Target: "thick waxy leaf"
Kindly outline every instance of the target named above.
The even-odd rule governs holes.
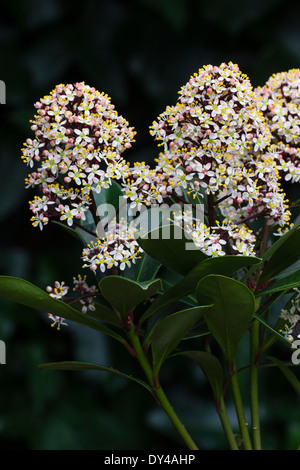
[[[139,282],[141,283],[117,276],[109,276],[102,279],[99,283],[99,287],[104,297],[112,306],[116,308],[121,315],[123,319],[126,319],[130,311],[134,309],[138,305],[145,301],[155,294],[161,287],[161,282],[159,279],[147,282]]]
[[[122,274],[123,277],[139,282],[143,282],[152,280],[156,278],[159,269],[161,265],[158,261],[152,258],[148,255],[146,253],[142,253],[141,258],[136,261],[135,263],[131,263],[131,267],[126,267]]]
[[[220,274],[229,276],[240,269],[260,262],[260,258],[241,256],[221,256],[223,257],[209,258],[202,261],[196,266],[182,279],[161,296],[156,299],[156,300],[147,311],[143,317],[143,320],[160,309],[194,292],[200,279],[210,274]]]
[[[150,256],[155,259],[168,268],[181,275],[185,275],[201,261],[202,261],[208,257],[195,247],[190,237],[182,228],[167,225],[153,230],[147,234],[141,237],[137,240],[142,249]]]
[[[268,249],[263,257],[263,260],[267,260],[262,273],[260,277],[260,284],[275,277],[279,273],[285,269],[289,266],[295,263],[300,256],[300,226],[297,225],[278,240]]]
[[[93,192],[93,196],[97,207],[101,206],[103,204],[109,204],[113,206],[118,212],[121,207],[121,205],[126,204],[126,200],[123,196],[124,194],[121,189],[121,186],[115,181],[111,179],[111,186],[108,188],[102,188],[100,193]]]
[[[260,316],[256,314],[254,314],[254,318],[260,322],[267,330],[271,335],[272,340],[271,343],[271,344],[276,340],[278,340],[285,344],[288,348],[291,348],[291,343],[278,331],[270,325],[269,325],[265,319]]]
[[[219,275],[208,275],[199,282],[197,288],[197,298],[200,305],[210,301],[214,305],[203,314],[208,327],[223,351],[227,360],[232,361],[234,358],[235,352],[239,342],[248,328],[253,317],[255,309],[255,299],[251,291],[242,283],[233,279]]]
[[[148,343],[150,343],[152,347],[154,377],[157,377],[160,369],[163,363],[188,332],[197,322],[207,309],[207,306],[201,306],[177,312],[166,317],[157,322],[148,338]]]
[[[97,228],[91,212],[87,211],[85,220],[81,221],[81,225],[93,233],[97,234],[100,239],[104,234],[104,230],[107,224],[117,218],[118,218],[120,212],[122,213],[123,208],[126,204],[120,185],[112,179],[110,188],[101,189],[100,193],[93,192],[92,195],[94,199],[95,211],[102,221]],[[75,230],[78,236],[85,245],[89,243],[93,240],[94,242],[97,238],[80,227],[76,227]],[[127,219],[127,209],[125,208],[124,214]]]
[[[218,402],[222,396],[223,380],[223,369],[221,364],[217,358],[211,354],[207,352],[203,351],[185,351],[178,354],[189,358],[194,361],[200,366],[207,378],[211,386],[214,397],[216,402]]]
[[[281,291],[286,291],[291,289],[300,285],[300,271],[297,271],[279,280],[270,283],[267,288],[264,289],[260,291],[255,295],[257,296],[261,296]]]
[[[50,370],[78,371],[83,370],[92,370],[108,372],[125,378],[135,382],[142,386],[151,392],[150,386],[143,381],[130,375],[121,372],[116,369],[96,364],[90,363],[71,361],[64,362],[52,363],[47,363],[39,365],[39,369]]]
[[[298,395],[300,395],[300,382],[293,372],[290,369],[285,363],[274,357],[271,356],[267,358],[272,361],[272,362],[278,366],[282,373],[292,386],[294,388]]]
[[[0,276],[0,296],[12,301],[16,302],[31,308],[65,318],[65,319],[79,323],[104,333],[124,343],[125,343],[124,338],[102,325],[97,321],[59,300],[53,298],[47,293],[38,287],[25,280],[19,278],[6,276]]]

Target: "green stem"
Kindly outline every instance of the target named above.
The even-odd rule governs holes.
[[[130,329],[127,333],[132,345],[136,352],[136,356],[152,388],[154,396],[156,397],[172,423],[180,435],[187,446],[189,450],[199,450],[197,446],[187,431],[175,412],[164,392],[161,385],[155,386],[153,376],[153,372],[143,350],[138,336],[135,334],[133,329]]]
[[[226,436],[230,449],[231,450],[239,450],[236,440],[229,421],[223,397],[221,397],[220,401],[217,408],[217,411],[219,415],[221,421],[225,436]]]
[[[245,450],[252,450],[252,445],[250,439],[248,428],[248,424],[245,418],[241,394],[239,384],[237,372],[235,362],[229,364],[230,377],[235,405],[243,444]]]
[[[250,359],[251,357],[250,370],[250,379],[251,383],[250,387],[251,407],[252,434],[253,440],[253,444],[254,450],[261,450],[260,418],[259,413],[258,383],[258,368],[257,357],[259,345],[259,323],[257,320],[253,322],[251,333]]]

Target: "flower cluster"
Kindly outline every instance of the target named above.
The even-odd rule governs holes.
[[[35,103],[37,113],[32,123],[31,129],[35,132],[35,139],[27,139],[22,150],[22,159],[31,169],[35,164],[39,166],[26,178],[26,187],[31,188],[38,186],[43,194],[34,198],[30,203],[30,208],[33,214],[32,219],[33,226],[39,226],[42,230],[44,225],[48,223],[50,217],[59,217],[71,226],[74,219],[85,220],[85,213],[89,208],[93,191],[99,193],[102,189],[110,186],[112,179],[118,179],[126,173],[128,165],[121,156],[122,152],[131,146],[135,133],[126,120],[116,112],[108,96],[83,83],[58,85],[49,95],[45,96]]]
[[[228,224],[225,219],[221,225],[217,220],[215,226],[211,227],[193,217],[192,211],[189,210],[185,211],[179,211],[173,215],[174,224],[183,227],[187,235],[191,237],[191,239],[196,247],[207,255],[212,257],[221,256],[228,254],[250,256],[255,256],[254,246],[256,241],[256,238],[251,230],[244,225],[239,227],[233,224],[234,223]]]
[[[277,158],[278,168],[283,175],[285,180],[294,183],[300,180],[300,69],[291,69],[290,71],[273,74],[267,81],[263,87],[256,87],[255,92],[258,99],[258,108],[263,114],[272,136],[272,151]]]
[[[128,178],[122,184],[125,197],[129,200],[131,207],[161,203],[167,198],[177,202],[190,195],[201,203],[205,195],[211,195],[211,204],[218,206],[223,222],[223,227],[228,227],[226,238],[235,234],[233,238],[240,239],[237,252],[250,253],[253,249],[253,235],[245,237],[248,230],[243,222],[252,221],[259,217],[265,217],[270,225],[278,225],[283,227],[289,222],[290,214],[285,196],[280,185],[280,170],[278,153],[270,145],[272,136],[263,114],[258,104],[259,100],[247,76],[241,73],[237,65],[223,63],[219,67],[208,65],[199,70],[180,90],[178,103],[174,106],[168,106],[150,128],[151,134],[163,149],[158,158],[154,170],[142,162],[129,169]],[[216,228],[209,222],[210,228],[200,225],[194,233],[201,233],[200,240],[212,237],[211,230]],[[224,250],[220,248],[222,237],[215,242],[209,243],[208,253],[224,254]],[[236,235],[240,229],[240,237]]]
[[[280,318],[284,319],[286,322],[284,330],[281,331],[285,338],[292,342],[297,338],[300,338],[300,334],[297,328],[300,323],[300,289],[294,288],[296,295],[291,299],[291,303],[290,307],[282,310],[280,316]]]
[[[83,250],[82,259],[85,263],[83,267],[87,267],[96,272],[99,268],[101,272],[105,272],[106,269],[117,268],[123,271],[127,265],[128,268],[139,258],[142,251],[135,238],[136,230],[123,221],[119,223],[113,221],[108,227],[104,237],[90,242]]]
[[[164,187],[160,185],[156,190],[174,196],[174,189],[180,194],[180,188],[197,195],[214,193],[220,199],[228,198],[223,216],[227,218],[227,207],[231,205],[231,215],[235,213],[234,221],[240,220],[242,215],[246,214],[247,220],[256,218],[264,210],[264,215],[274,224],[284,224],[288,218],[283,194],[280,188],[275,156],[267,150],[271,140],[271,134],[266,124],[262,113],[258,108],[256,95],[248,78],[240,72],[238,65],[231,64],[222,64],[218,67],[209,65],[200,70],[198,74],[194,74],[186,85],[181,88],[179,100],[176,106],[168,107],[164,113],[159,116],[159,120],[153,123],[150,132],[164,147],[164,152],[160,155],[156,169],[159,175],[171,174],[168,178],[160,176],[159,181],[164,183]],[[169,184],[165,185],[165,179]]]
[[[87,313],[88,311],[95,312],[95,306],[93,302],[97,290],[95,285],[89,286],[86,281],[86,276],[83,277],[79,274],[78,277],[73,279],[73,292],[77,293],[77,298],[67,298],[70,287],[66,286],[64,282],[55,281],[54,286],[55,287],[47,286],[46,290],[52,298],[58,299],[71,304],[79,302],[81,305],[81,309],[82,313]],[[48,314],[48,317],[54,322],[50,325],[53,327],[57,324],[57,329],[59,330],[61,325],[67,325],[64,318],[56,315]]]

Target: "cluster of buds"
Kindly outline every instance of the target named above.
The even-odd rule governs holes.
[[[88,267],[94,272],[99,269],[103,274],[107,269],[116,268],[122,271],[127,267],[131,267],[131,263],[135,263],[138,258],[140,258],[142,251],[135,238],[136,230],[123,221],[118,222],[112,221],[109,225],[105,233],[105,237],[90,242],[83,250],[82,259],[85,263],[83,267]]]
[[[300,180],[300,69],[291,69],[290,71],[273,74],[267,81],[263,87],[256,87],[255,92],[258,99],[258,109],[263,113],[264,117],[272,136],[272,152],[276,158],[279,171],[283,175],[285,180],[294,183]]]
[[[127,165],[121,155],[124,150],[131,147],[135,132],[128,124],[126,120],[116,112],[108,96],[83,83],[59,85],[47,96],[35,103],[37,113],[32,123],[31,129],[35,132],[35,138],[26,141],[22,150],[22,159],[31,169],[35,164],[39,167],[26,178],[26,188],[39,186],[42,196],[37,196],[29,203],[33,214],[32,219],[33,226],[39,226],[41,230],[51,217],[59,217],[71,226],[74,219],[84,220],[85,214],[91,203],[91,197],[92,191],[99,193],[101,189],[109,187],[112,180],[121,178],[127,172]]]
[[[66,286],[64,282],[55,281],[54,286],[47,286],[46,290],[52,298],[63,301],[69,304],[80,303],[82,313],[87,313],[88,311],[95,312],[95,306],[93,302],[97,290],[95,285],[89,286],[86,281],[86,276],[83,277],[79,274],[78,277],[73,279],[73,292],[77,292],[77,297],[73,298],[68,298],[67,295],[71,287]],[[48,316],[53,322],[51,325],[53,328],[56,324],[59,331],[61,325],[67,325],[64,318],[56,315],[48,314]]]
[[[204,203],[208,223],[184,214],[174,222],[182,225],[197,247],[209,256],[222,256],[226,254],[255,255],[256,237],[247,224],[262,216],[269,225],[277,225],[283,234],[290,218],[287,201],[280,185],[281,178],[293,182],[300,181],[300,70],[293,70],[270,77],[265,86],[254,90],[248,77],[242,73],[237,65],[223,63],[219,66],[207,65],[194,74],[180,90],[177,104],[168,107],[150,127],[150,133],[162,148],[153,168],[143,162],[130,166],[122,157],[123,151],[131,147],[136,132],[116,111],[108,96],[83,83],[59,85],[49,94],[35,104],[37,111],[31,127],[35,134],[35,139],[27,139],[22,150],[22,160],[33,170],[26,180],[26,188],[40,188],[40,194],[31,200],[32,224],[42,229],[54,217],[71,226],[87,219],[87,210],[92,212],[96,225],[94,194],[110,187],[114,179],[119,180],[121,188],[130,208],[140,210],[142,205],[149,207],[166,202],[181,204],[193,201]],[[142,251],[137,242],[135,229],[122,221],[112,221],[104,234],[87,244],[82,253],[83,267],[91,269],[95,273],[113,269],[123,271],[141,256]],[[92,301],[96,286],[88,287],[84,278],[78,277],[74,282],[73,290],[80,294],[79,300],[83,313],[94,308]],[[46,289],[52,297],[66,301],[69,287],[57,282]],[[63,318],[49,315],[55,325],[65,324]]]
[[[168,106],[149,129],[151,134],[163,149],[156,161],[154,170],[142,164],[129,169],[129,176],[123,189],[132,206],[143,203],[149,206],[153,203],[161,203],[165,197],[177,202],[185,195],[191,195],[202,202],[204,195],[211,195],[213,204],[217,205],[224,219],[223,226],[241,227],[241,240],[245,229],[244,222],[252,221],[259,217],[265,217],[270,225],[284,226],[289,222],[290,215],[280,183],[280,176],[278,166],[278,156],[270,147],[272,135],[258,104],[259,100],[247,76],[241,73],[237,65],[223,63],[219,67],[208,65],[199,70],[180,90],[178,103],[174,106]],[[252,252],[253,245],[250,241],[245,253]],[[212,253],[225,253],[222,249],[212,249]]]

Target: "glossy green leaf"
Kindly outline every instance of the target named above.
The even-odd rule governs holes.
[[[102,225],[102,231],[106,227],[107,223],[112,221],[118,217],[120,209],[122,214],[123,207],[126,206],[126,202],[123,196],[120,185],[112,179],[110,188],[102,188],[100,193],[92,192],[98,216],[100,217]],[[84,228],[96,234],[98,228],[98,236],[101,237],[100,226],[96,227],[91,211],[87,211],[85,220],[81,221],[81,227],[76,227],[75,230],[78,236],[85,245],[93,241],[97,240],[97,236],[88,233]],[[125,217],[127,217],[127,209],[125,208]]]
[[[205,259],[198,264],[183,278],[162,295],[155,300],[155,301],[143,316],[143,320],[160,309],[194,292],[200,279],[210,274],[218,274],[230,276],[231,275],[240,269],[259,263],[260,259],[255,257],[237,256],[229,256],[225,256]]]
[[[86,231],[82,228],[80,227],[76,227],[75,231],[76,231],[78,237],[84,245],[88,245],[91,241],[95,242],[97,240],[97,236],[91,234]],[[95,225],[90,225],[85,227],[89,227],[89,229],[95,230]]]
[[[178,354],[188,358],[192,360],[198,364],[206,376],[211,386],[211,387],[215,401],[218,402],[222,396],[223,382],[223,370],[222,366],[220,362],[216,357],[209,353],[205,351],[185,351]]]
[[[285,277],[270,283],[266,288],[260,291],[255,295],[258,296],[262,296],[270,294],[281,291],[286,291],[291,289],[300,285],[300,271],[298,271]]]
[[[300,382],[293,372],[290,369],[285,363],[276,358],[272,356],[268,357],[279,369],[292,386],[297,393],[299,396],[300,394]]]
[[[136,261],[135,263],[131,263],[131,267],[126,267],[122,274],[123,277],[139,282],[143,282],[152,280],[156,278],[159,269],[161,265],[158,261],[152,258],[148,255],[146,253],[142,253],[141,258]]]
[[[270,325],[268,323],[265,319],[260,316],[256,314],[254,314],[254,318],[260,322],[267,330],[271,335],[272,339],[273,338],[272,342],[273,344],[275,340],[279,340],[289,348],[291,348],[291,343],[277,330]]]
[[[102,325],[97,321],[59,300],[50,297],[49,294],[38,287],[25,280],[19,278],[6,276],[0,276],[0,296],[31,308],[62,317],[66,319],[89,327],[111,336],[124,344],[125,342],[124,338]]]
[[[260,284],[275,277],[279,273],[285,269],[289,266],[295,263],[300,257],[300,228],[299,224],[285,234],[278,240],[268,249],[263,257],[263,260],[267,260],[260,277]]]
[[[153,359],[153,369],[154,375],[156,378],[163,363],[188,332],[197,322],[207,309],[207,306],[200,306],[194,308],[183,310],[167,316],[156,323],[148,338],[148,344],[151,344]]]
[[[161,287],[161,281],[158,279],[147,282],[138,282],[117,276],[108,276],[99,281],[99,288],[107,302],[109,302],[121,315],[124,320],[127,317],[130,311],[134,309],[138,305],[142,303],[154,295]]]
[[[102,188],[100,192],[100,193],[93,192],[94,199],[97,207],[101,205],[102,204],[110,204],[115,207],[116,210],[118,210],[123,202],[127,203],[124,197],[124,193],[122,192],[121,187],[115,180],[111,180],[110,184],[112,184],[107,188]]]
[[[190,237],[182,228],[165,225],[165,226],[155,229],[141,237],[137,240],[142,249],[150,256],[158,261],[163,265],[181,275],[185,275],[201,261],[208,258],[205,254],[196,248]]]
[[[197,298],[200,305],[210,302],[214,304],[204,315],[208,327],[214,337],[222,349],[227,360],[233,361],[236,349],[241,339],[248,328],[253,317],[255,309],[255,298],[251,291],[242,283],[231,278],[219,275],[208,275],[199,282],[197,286]]]
[[[39,368],[45,370],[55,370],[74,371],[91,370],[108,372],[125,378],[135,382],[142,386],[151,392],[150,386],[143,381],[128,374],[123,373],[118,370],[113,368],[91,363],[80,362],[72,361],[67,361],[65,362],[51,363],[47,363],[39,365]]]

